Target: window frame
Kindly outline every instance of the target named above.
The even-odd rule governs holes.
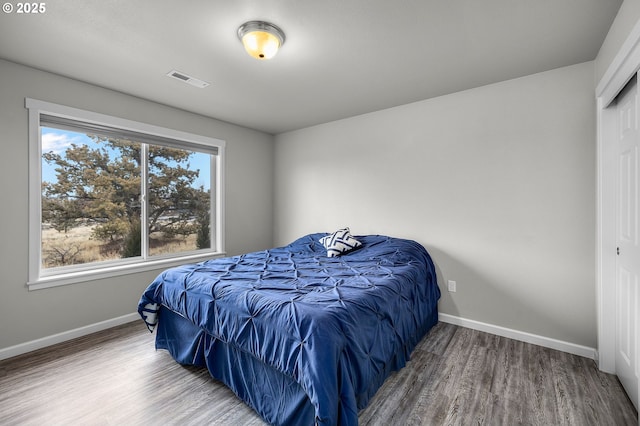
[[[34,290],[148,271],[218,257],[225,255],[224,220],[224,175],[225,141],[217,139],[103,114],[29,98],[25,98],[25,106],[28,110],[29,132],[29,242],[28,277],[27,286],[29,290]],[[171,256],[152,256],[123,259],[96,263],[94,267],[83,266],[67,268],[61,272],[52,271],[44,272],[42,266],[42,204],[42,156],[41,115],[57,117],[97,126],[102,126],[145,135],[151,139],[158,138],[163,141],[174,140],[176,148],[201,147],[205,150],[217,149],[217,154],[212,156],[214,182],[210,190],[215,191],[212,201],[215,205],[212,211],[212,230],[214,237],[215,248]]]

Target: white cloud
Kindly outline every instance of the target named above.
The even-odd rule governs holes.
[[[42,142],[42,152],[49,152],[60,153],[70,146],[73,142],[77,142],[75,138],[70,135],[65,133],[43,132],[41,140]]]

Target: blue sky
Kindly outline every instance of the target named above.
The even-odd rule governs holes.
[[[75,132],[46,127],[42,127],[42,153],[51,152],[64,156],[65,150],[73,144],[79,145],[84,144],[91,148],[95,148],[102,145],[93,142],[93,140],[84,134]],[[210,189],[210,158],[209,154],[199,153],[194,153],[189,160],[191,170],[200,169],[200,174],[195,183],[196,187],[204,186],[205,190]],[[48,182],[56,182],[55,165],[50,165],[43,160],[42,163],[42,180]]]

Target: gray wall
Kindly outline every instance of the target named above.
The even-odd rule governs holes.
[[[114,318],[134,312],[141,293],[159,271],[127,275],[111,279],[100,280],[28,292],[25,285],[27,280],[28,230],[27,215],[28,205],[28,135],[27,112],[24,106],[25,97],[33,98],[225,140],[227,144],[226,153],[226,248],[229,255],[267,248],[272,245],[273,201],[273,136],[179,110],[41,71],[0,60],[0,198],[2,205],[0,252],[0,349]]]
[[[595,348],[596,344],[595,279],[595,139],[594,62],[581,64],[275,136],[275,242],[282,245],[307,232],[331,231],[349,225],[354,234],[380,233],[418,240],[430,251],[437,265],[443,296],[438,308],[444,313]],[[457,293],[446,292],[446,280],[457,280]]]

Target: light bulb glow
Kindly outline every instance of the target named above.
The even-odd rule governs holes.
[[[280,46],[280,42],[277,37],[269,33],[261,31],[254,31],[246,34],[242,39],[245,49],[249,55],[257,59],[269,59],[275,56]]]
[[[263,60],[273,58],[285,41],[285,36],[281,29],[274,25],[263,21],[249,21],[238,28],[238,37],[242,42],[248,54],[256,59]]]

